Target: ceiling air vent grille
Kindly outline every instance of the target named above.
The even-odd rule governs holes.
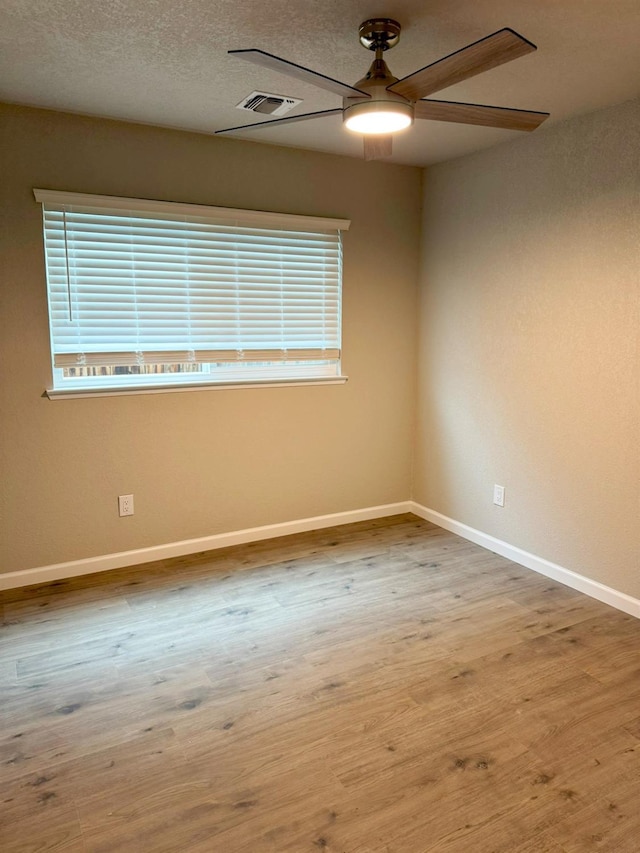
[[[289,112],[296,106],[302,102],[301,99],[297,99],[284,96],[254,91],[240,102],[236,105],[238,109],[277,116],[281,116]]]

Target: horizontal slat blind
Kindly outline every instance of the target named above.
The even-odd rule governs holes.
[[[349,227],[347,222],[310,219],[313,228],[305,228],[305,218],[262,214],[269,225],[261,226],[259,212],[248,211],[244,220],[240,211],[113,198],[79,197],[77,204],[72,194],[35,190],[36,197],[43,205],[52,344],[54,366],[288,361],[337,360],[340,355],[341,228]]]

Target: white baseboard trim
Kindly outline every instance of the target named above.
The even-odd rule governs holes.
[[[176,557],[303,532],[410,512],[510,560],[555,580],[635,617],[640,619],[640,600],[577,573],[412,501],[404,501],[240,530],[170,543],[0,574],[0,590],[47,583],[54,581]]]
[[[0,574],[0,590],[45,583],[113,569],[124,568],[158,560],[181,556],[303,532],[405,513],[412,512],[412,501],[401,502],[324,515],[218,534],[138,549]]]
[[[526,551],[412,501],[410,511],[416,515],[514,562],[548,577],[637,618],[640,618],[640,600]]]

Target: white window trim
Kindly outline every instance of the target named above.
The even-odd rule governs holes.
[[[326,385],[344,385],[348,380],[348,376],[342,375],[333,377],[321,377],[302,380],[265,380],[261,382],[248,380],[243,382],[236,381],[224,382],[195,382],[172,385],[160,385],[156,387],[144,386],[136,386],[128,388],[119,387],[98,389],[48,389],[44,392],[44,396],[53,401],[110,396],[120,396],[182,392],[222,390],[237,390],[267,388],[285,388]]]

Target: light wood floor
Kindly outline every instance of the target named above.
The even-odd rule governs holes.
[[[398,516],[4,594],[0,660],[2,711],[0,726],[0,849],[5,853],[36,850],[225,853],[560,853],[640,852],[640,622],[520,567],[412,516]]]

